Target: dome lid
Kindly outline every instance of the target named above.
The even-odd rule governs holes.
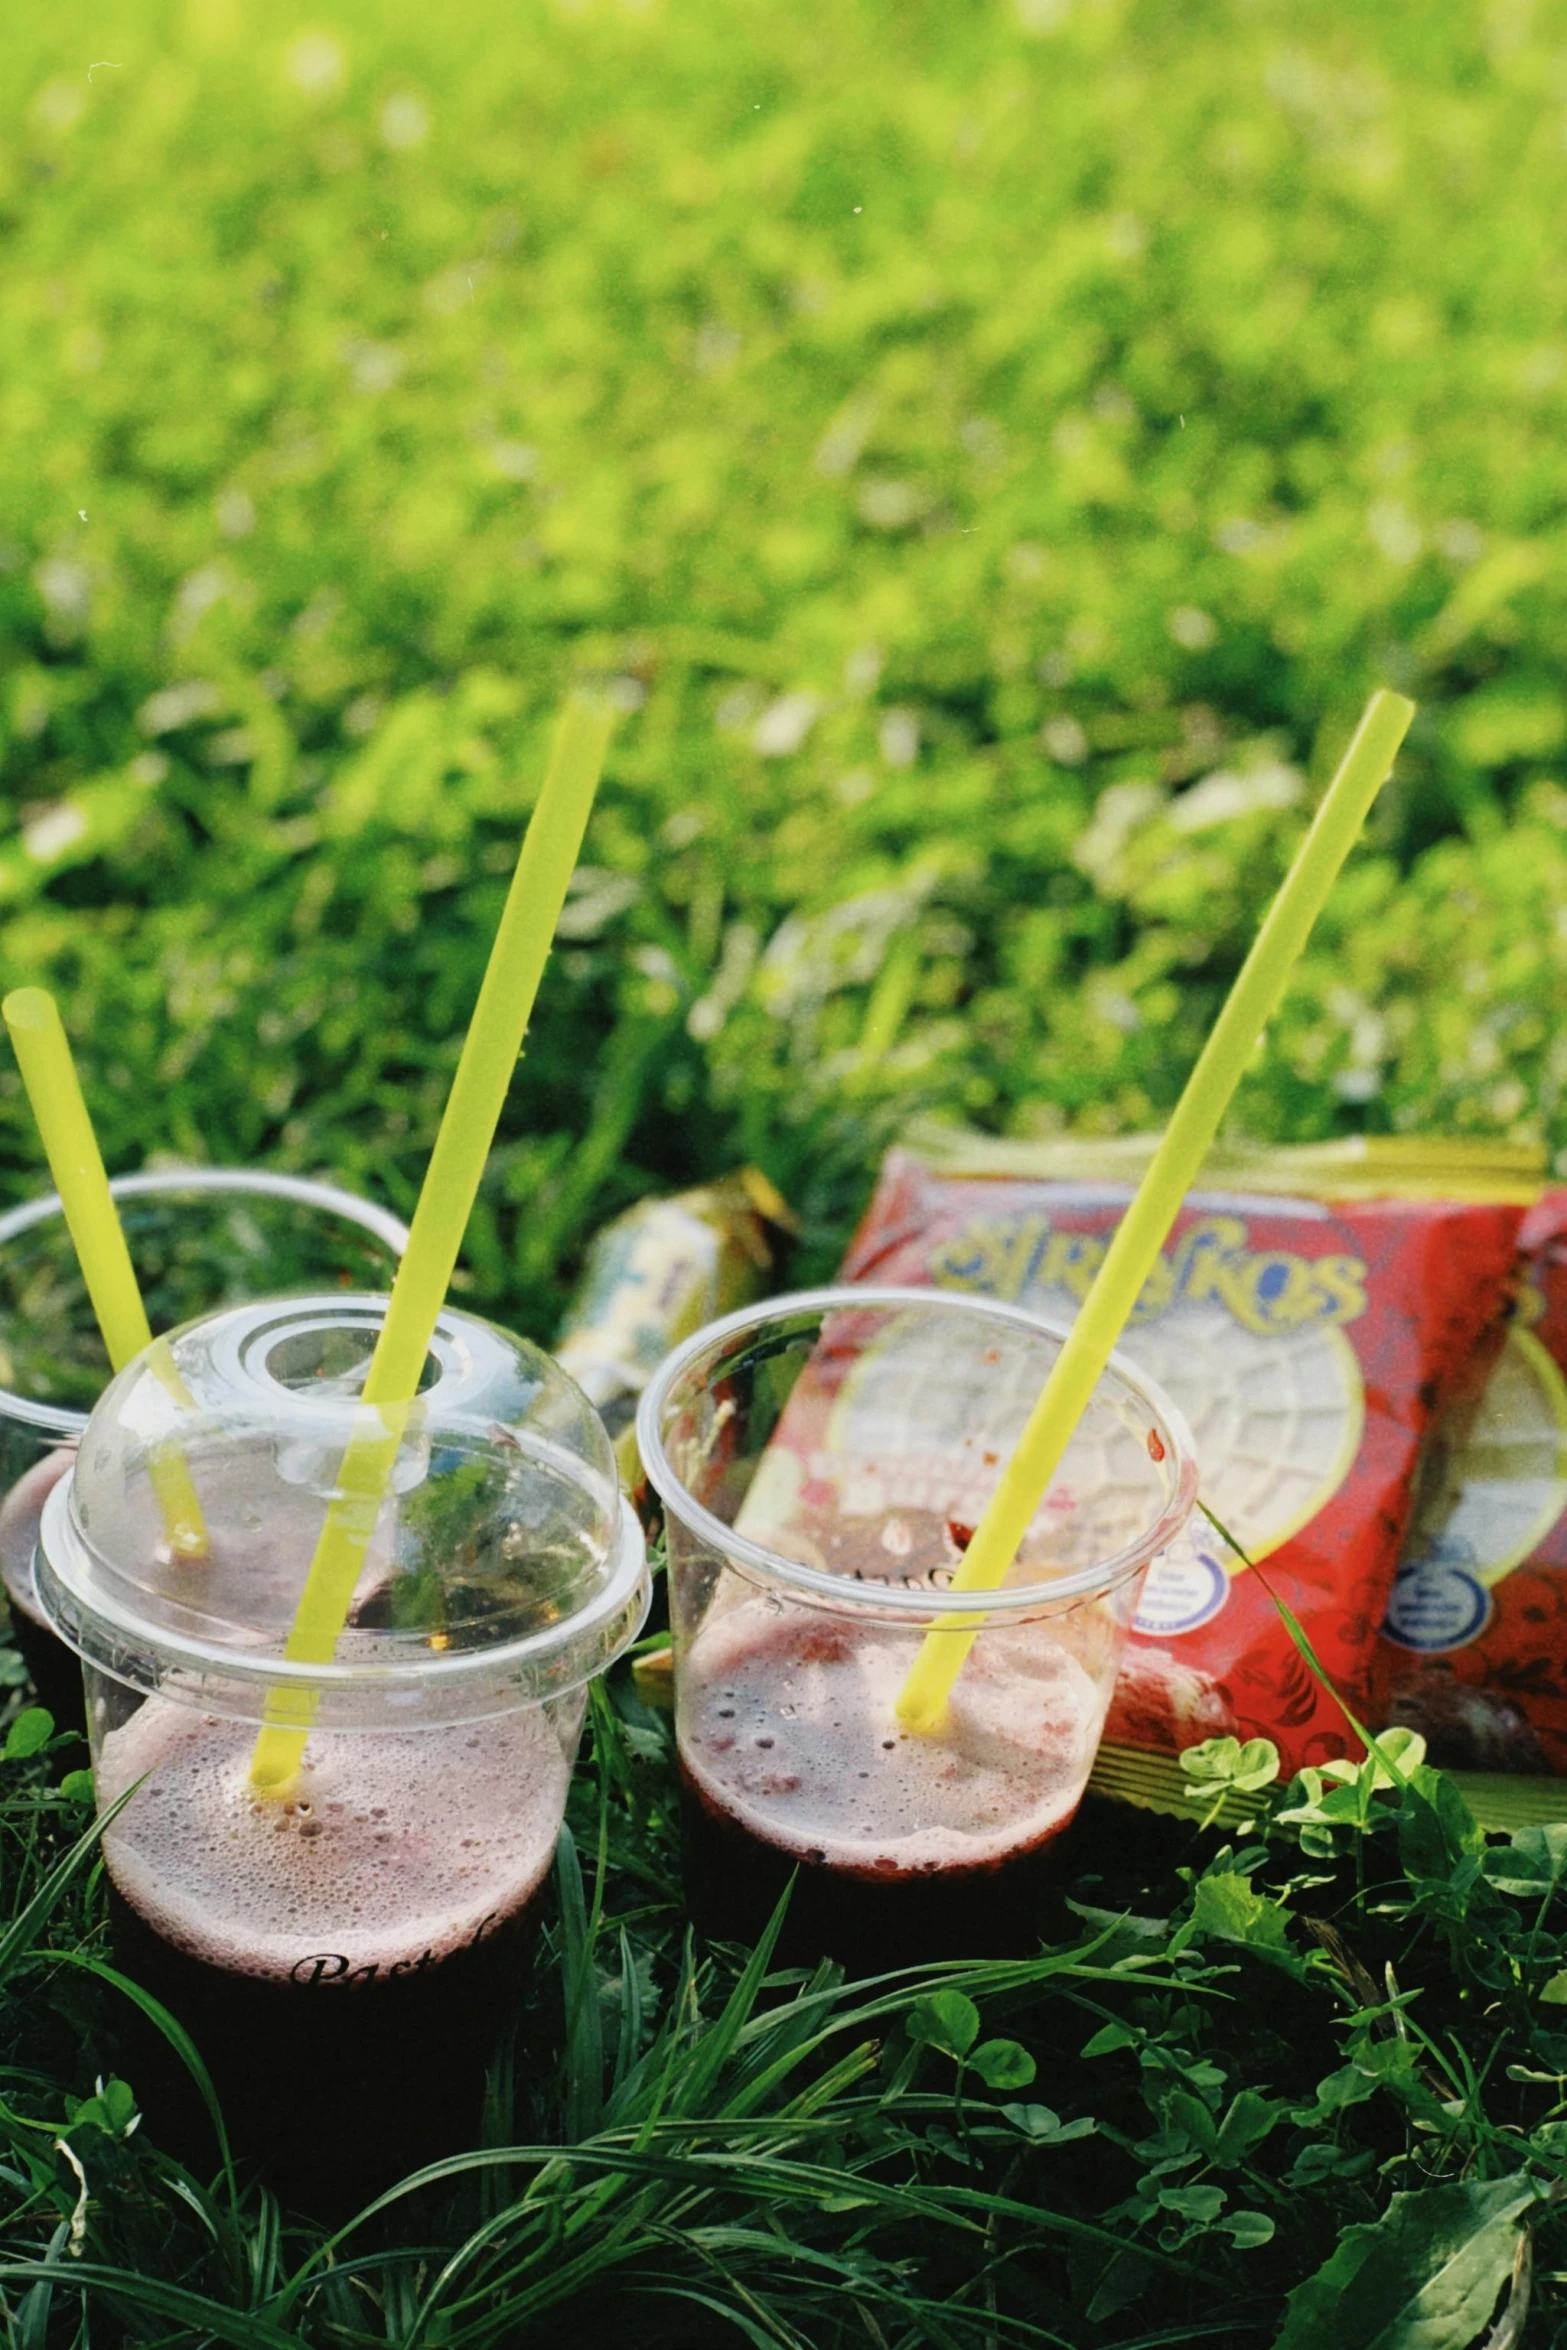
[[[379,1728],[481,1717],[579,1687],[633,1639],[647,1611],[647,1578],[640,1529],[620,1495],[609,1437],[581,1391],[543,1351],[482,1320],[450,1309],[439,1317],[420,1394],[407,1413],[341,1638],[329,1663],[289,1661],[284,1650],[350,1440],[383,1424],[358,1398],[387,1300],[338,1295],[248,1304],[188,1324],[139,1355],[109,1384],[89,1418],[75,1468],[46,1506],[37,1567],[40,1600],[58,1630],[83,1657],[118,1680],[234,1718],[262,1720],[269,1690],[309,1690],[318,1727]],[[169,1493],[182,1464],[199,1505],[205,1544],[195,1557],[170,1536]]]

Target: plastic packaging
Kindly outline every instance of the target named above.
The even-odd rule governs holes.
[[[1534,1158],[1506,1149],[1413,1146],[1401,1140],[1289,1152],[1221,1150],[1189,1198],[1122,1342],[1122,1352],[1166,1388],[1193,1428],[1201,1479],[1199,1495],[1262,1572],[1255,1574],[1199,1511],[1188,1550],[1150,1572],[1106,1729],[1110,1742],[1172,1753],[1215,1734],[1270,1737],[1292,1769],[1356,1749],[1342,1709],[1308,1672],[1269,1595],[1275,1589],[1301,1620],[1327,1673],[1358,1711],[1369,1705],[1372,1657],[1408,1515],[1420,1446],[1434,1415],[1504,1309]],[[1007,1145],[947,1134],[891,1154],[843,1269],[849,1279],[938,1283],[1070,1318],[1088,1285],[1152,1144],[1140,1138],[1096,1148],[1090,1141]]]

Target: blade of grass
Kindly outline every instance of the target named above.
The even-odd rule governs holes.
[[[256,2219],[244,2239],[247,2269],[253,2305],[270,2299],[281,2282],[281,2212],[276,2196],[264,2187],[258,2191]]]
[[[566,2036],[563,2057],[563,2124],[565,2137],[572,2142],[593,2136],[602,2120],[604,2058],[602,2016],[580,1866],[572,1831],[562,1824],[556,1855]]]
[[[754,2236],[748,2231],[699,2230],[688,2232],[676,2243],[694,2252],[714,2274],[721,2278],[734,2298],[727,2312],[731,2323],[744,2328],[753,2340],[780,2346],[782,2350],[813,2350],[813,2346],[776,2313],[770,2310],[727,2269],[719,2256],[720,2249],[745,2249],[755,2242],[765,2251],[776,2256],[782,2249],[774,2238]],[[759,2330],[751,2335],[752,2324]]]
[[[879,2043],[867,2041],[857,2046],[813,2082],[783,2110],[790,2124],[797,2125],[812,2118],[825,2106],[876,2070],[880,2056]]]
[[[53,2303],[54,2285],[50,2279],[32,2286],[24,2296],[17,2312],[13,2337],[19,2350],[46,2350],[48,2325]],[[51,2261],[59,2261],[64,2252],[69,2235],[68,2223],[61,2223],[51,2239],[48,2257]]]
[[[779,2202],[811,2203],[842,2194],[846,2175],[869,2203],[908,2221],[955,2227],[962,2233],[980,2233],[992,2209],[1052,2232],[1120,2250],[1125,2239],[1111,2227],[977,2189],[945,2184],[941,2190],[908,2187],[817,2163],[739,2155],[732,2148],[665,2156],[606,2138],[567,2149],[564,2158],[571,2169],[598,2169],[715,2189],[743,2178],[749,2192]],[[519,2165],[563,2162],[562,2148],[533,2145],[475,2151],[449,2157],[413,2173],[365,2207],[349,2227],[359,2227],[425,2186],[451,2181],[504,2160]],[[1200,2281],[1205,2273],[1199,2264],[1149,2247],[1144,2257],[1168,2273]]]
[[[102,1836],[144,1782],[138,1779],[96,1818],[44,1880],[36,1893],[0,1937],[0,1986],[30,1956],[38,1937],[77,1877],[95,1857]]]
[[[617,2031],[617,2042],[608,2111],[613,2118],[623,2088],[641,2052],[643,2017],[641,1989],[632,1948],[626,1930],[622,1928],[619,1935],[620,1973],[620,2006]]]
[[[1045,1952],[1036,1960],[911,1968],[873,1979],[848,1993],[837,1983],[814,1982],[782,2013],[803,2023],[812,2015],[822,2017],[813,2030],[789,2033],[783,2052],[745,2076],[745,2093],[727,2109],[731,2116],[754,2109],[795,2068],[829,2041],[849,2032],[861,2033],[885,2020],[905,2014],[928,1989],[960,1983],[977,1999],[1001,1999],[1035,1989],[1044,1982],[1087,1972],[1092,1980],[1103,1980],[1103,1971],[1086,1968],[1084,1961],[1113,1938],[1115,1924],[1065,1952]],[[780,2027],[777,2014],[757,2019],[742,2037],[742,2042]],[[1139,1970],[1138,1982],[1158,1986],[1158,1979]],[[842,2005],[845,1997],[857,1998],[856,2005]],[[1164,1988],[1182,1988],[1172,1979]]]
[[[699,2039],[693,2051],[685,2081],[667,2107],[672,2114],[687,2113],[704,2101],[734,2052],[751,2017],[785,1919],[793,1887],[792,1877],[718,2018]]]
[[[284,2331],[261,2315],[232,2308],[207,2296],[132,2270],[91,2261],[0,2262],[0,2284],[15,2283],[31,2286],[38,2283],[67,2286],[80,2295],[95,2289],[112,2303],[128,2303],[133,2309],[150,2311],[173,2320],[186,2336],[207,2337],[233,2346],[233,2350],[300,2350],[298,2334]]]
[[[478,2143],[486,2147],[503,2145],[516,2135],[516,2046],[520,2019],[513,2016],[503,2030],[494,2056],[486,2072],[484,2097]],[[503,2174],[484,2179],[481,2192],[486,2217],[510,2199],[509,2186]]]
[[[1200,1496],[1198,1505],[1220,1537],[1258,1579],[1285,1626],[1286,1631],[1312,1676],[1337,1704],[1354,1733],[1383,1766],[1399,1789],[1408,1788],[1408,1778],[1391,1755],[1382,1747],[1375,1733],[1357,1718],[1343,1694],[1324,1669],[1304,1629],[1295,1614],[1255,1561]]]
[[[619,1023],[606,1051],[586,1131],[573,1145],[559,1179],[547,1187],[547,1199],[533,1202],[519,1224],[514,1258],[518,1277],[526,1283],[542,1283],[551,1277],[572,1233],[581,1229],[596,1194],[622,1161],[663,1052],[681,1032],[688,1007],[684,999],[669,1012]]]
[[[643,2289],[652,2297],[673,2299],[704,2309],[720,2317],[757,2350],[777,2350],[780,2342],[793,2345],[798,2343],[799,2337],[754,2324],[745,2313],[694,2287],[649,2282]]]
[[[54,1954],[62,1963],[99,1978],[126,1998],[145,2015],[176,2054],[194,2082],[214,2131],[230,2211],[238,2207],[239,2194],[229,2141],[215,2086],[197,2047],[182,2023],[157,1999],[106,1961],[89,1952],[63,1952]]]

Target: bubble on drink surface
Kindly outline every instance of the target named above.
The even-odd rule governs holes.
[[[1083,1665],[1039,1624],[988,1630],[974,1646],[937,1735],[906,1736],[898,1729],[895,1702],[918,1647],[919,1633],[882,1626],[842,1627],[806,1609],[779,1616],[757,1601],[746,1601],[709,1620],[683,1661],[679,1736],[682,1759],[702,1796],[752,1834],[801,1857],[864,1875],[991,1867],[1035,1847],[1067,1824],[1080,1799],[1097,1741],[1105,1697]],[[750,1739],[737,1740],[726,1726],[736,1710],[754,1727]]]
[[[523,1909],[549,1872],[563,1810],[568,1767],[558,1734],[539,1707],[473,1725],[438,1727],[416,1734],[342,1734],[313,1741],[298,1793],[288,1807],[251,1792],[248,1776],[255,1725],[222,1721],[154,1697],[102,1741],[97,1764],[100,1799],[106,1804],[145,1772],[153,1776],[104,1837],[105,1860],[118,1891],[156,1933],[189,1955],[230,1972],[283,1979],[311,1953],[340,1953],[348,1970],[450,1956]]]

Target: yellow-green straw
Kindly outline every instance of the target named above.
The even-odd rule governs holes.
[[[7,994],[1,1007],[97,1321],[115,1372],[152,1344],[152,1335],[67,1038],[53,996],[39,987],[24,987]],[[185,1460],[173,1444],[154,1450],[148,1467],[174,1554],[188,1561],[204,1558],[208,1547],[205,1524]],[[191,1402],[165,1349],[152,1367],[179,1404]]]
[[[562,715],[545,781],[527,830],[363,1392],[362,1430],[349,1443],[285,1648],[289,1661],[326,1664],[335,1652],[474,1203],[588,819],[613,721],[608,709],[573,696]],[[274,1690],[250,1763],[251,1786],[262,1792],[283,1793],[296,1774],[315,1709],[310,1691]]]
[[[1002,1583],[1213,1139],[1233,1093],[1415,713],[1412,702],[1386,691],[1375,693],[1200,1055],[1149,1169],[1118,1228],[1076,1321],[984,1512],[950,1589],[989,1591]],[[928,1632],[897,1700],[897,1716],[909,1728],[928,1732],[940,1726],[950,1692],[984,1619],[975,1616]]]

